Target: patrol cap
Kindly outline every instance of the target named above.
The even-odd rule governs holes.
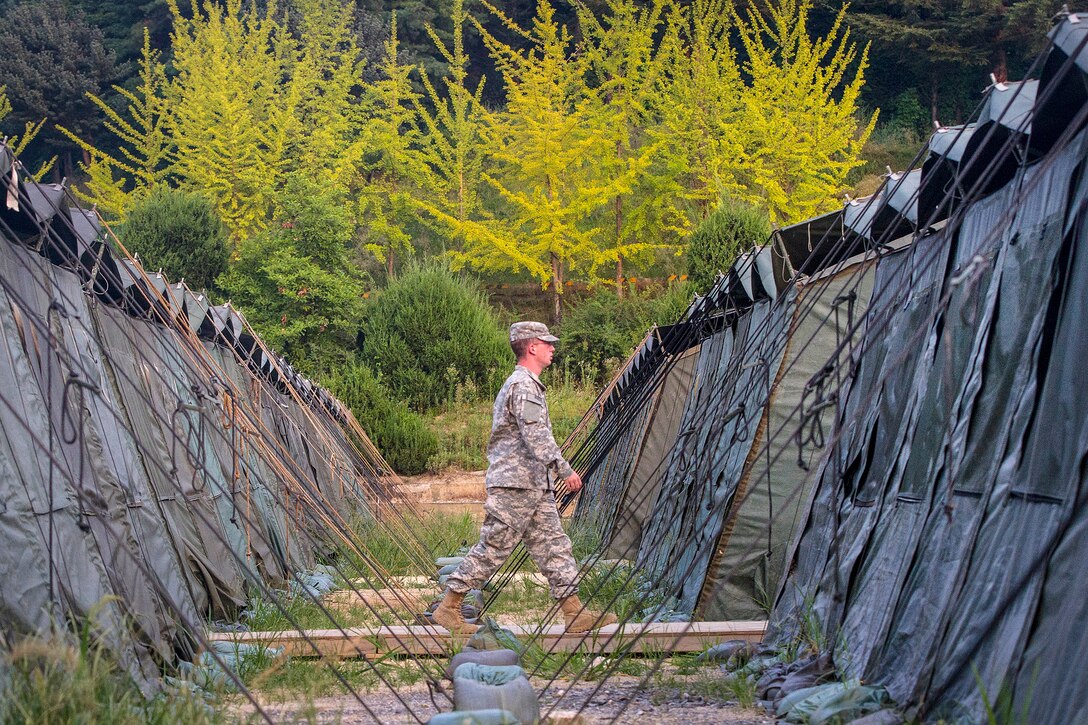
[[[538,339],[552,343],[558,342],[559,338],[551,335],[547,326],[540,322],[528,321],[521,321],[511,325],[509,331],[509,338],[511,343],[521,340],[534,339]]]

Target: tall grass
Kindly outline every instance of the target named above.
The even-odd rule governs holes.
[[[148,699],[108,652],[92,644],[85,632],[82,646],[77,647],[62,642],[27,639],[17,643],[1,655],[3,662],[0,672],[6,672],[6,682],[0,679],[0,721],[3,725],[55,723],[80,723],[97,722],[127,725],[190,723],[198,725],[229,722],[227,717],[214,709],[196,692],[184,688],[161,693]]]
[[[434,574],[433,568],[420,569],[421,564],[405,550],[402,539],[370,517],[357,517],[352,524],[357,543],[366,556],[366,561],[354,554],[349,555],[342,568],[349,572],[353,571],[370,572],[372,563],[391,575],[421,575],[428,576]],[[431,557],[451,556],[459,549],[474,544],[478,537],[478,525],[470,513],[427,512],[417,517],[408,515],[402,528],[413,533]]]

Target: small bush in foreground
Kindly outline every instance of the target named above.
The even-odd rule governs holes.
[[[489,305],[473,283],[435,264],[411,267],[366,306],[363,330],[363,359],[379,373],[394,395],[419,412],[452,402],[459,392],[474,390],[470,397],[489,397],[496,392],[514,360],[509,345]]]
[[[612,291],[603,290],[584,300],[568,312],[559,330],[560,342],[557,347],[556,366],[558,372],[567,374],[588,384],[599,385],[605,383],[641,342],[652,326],[670,324],[676,321],[690,303],[692,291],[688,285],[674,283],[662,292],[656,290],[634,294],[619,300]]]
[[[175,282],[183,278],[192,289],[211,289],[217,277],[226,270],[228,262],[227,231],[216,213],[213,204],[198,193],[158,187],[145,198],[136,203],[118,232],[120,240],[131,252],[139,254],[148,269],[162,268],[169,279]]]
[[[727,271],[738,255],[754,246],[766,244],[771,232],[770,222],[766,213],[738,202],[725,201],[701,222],[692,234],[688,251],[689,277],[694,284],[697,292],[701,294],[709,290],[719,272]]]

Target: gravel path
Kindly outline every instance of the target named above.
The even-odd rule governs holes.
[[[742,708],[734,703],[710,701],[699,696],[666,688],[639,689],[640,677],[620,675],[611,678],[595,693],[596,683],[581,682],[569,688],[558,682],[540,700],[542,715],[552,710],[558,715],[571,715],[580,709],[586,725],[610,723],[657,723],[683,725],[698,723],[729,723],[735,725],[757,725],[774,723],[774,719],[760,710]],[[341,723],[348,725],[359,723],[413,723],[426,720],[438,711],[432,703],[425,683],[399,688],[398,694],[419,719],[412,717],[393,693],[379,691],[362,695],[366,708],[352,697],[324,697],[305,703],[267,704],[265,709],[275,722]],[[440,694],[434,698],[445,712],[452,708]],[[539,690],[546,682],[534,680],[534,684]],[[575,722],[560,718],[557,722]]]

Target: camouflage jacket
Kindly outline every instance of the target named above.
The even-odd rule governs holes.
[[[545,387],[534,373],[522,366],[517,366],[498,394],[493,407],[493,423],[487,451],[489,466],[486,476],[486,486],[531,489],[548,489],[552,487],[551,475],[564,479],[572,474],[573,470],[562,454],[553,437],[545,393]]]

